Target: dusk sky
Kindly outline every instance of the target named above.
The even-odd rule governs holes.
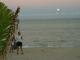
[[[72,17],[77,18],[79,18],[80,16],[80,0],[2,0],[8,7],[14,10],[15,10],[17,6],[20,6],[21,8],[20,17],[25,18],[74,18]]]

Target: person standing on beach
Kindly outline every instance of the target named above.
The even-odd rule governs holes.
[[[16,37],[16,42],[17,50],[17,54],[19,54],[19,47],[21,51],[21,54],[23,54],[22,43],[23,38],[22,37],[20,32],[18,32],[18,35]]]
[[[13,53],[14,48],[15,44],[15,37],[13,36],[10,42],[10,51],[8,52]]]
[[[16,33],[11,33],[13,34],[9,36],[11,36],[8,44],[10,46],[9,50],[10,48],[9,52],[12,53],[13,53],[13,51],[16,46],[15,43],[16,45],[15,34]]]

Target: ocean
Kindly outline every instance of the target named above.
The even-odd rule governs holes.
[[[57,19],[46,19],[48,20],[44,19],[33,19],[29,20],[28,19],[24,20],[21,20],[20,23],[19,28],[22,33],[23,39],[23,47],[27,47],[25,48],[30,47],[52,47],[56,48],[65,47],[80,47],[80,20],[78,19],[59,19],[61,20]]]

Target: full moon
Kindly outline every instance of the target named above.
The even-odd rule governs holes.
[[[59,7],[57,10],[58,11],[60,11]]]

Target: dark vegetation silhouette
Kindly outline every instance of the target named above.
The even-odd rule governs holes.
[[[20,7],[17,8],[16,12],[14,12],[10,9],[2,2],[0,2],[0,56],[3,56],[3,60],[6,56],[7,50],[8,49],[8,45],[10,41],[12,38],[13,33],[14,33],[16,28],[14,27],[16,26],[15,23],[16,22],[17,22],[18,13],[20,12]],[[17,25],[17,27],[18,27],[18,26]]]

